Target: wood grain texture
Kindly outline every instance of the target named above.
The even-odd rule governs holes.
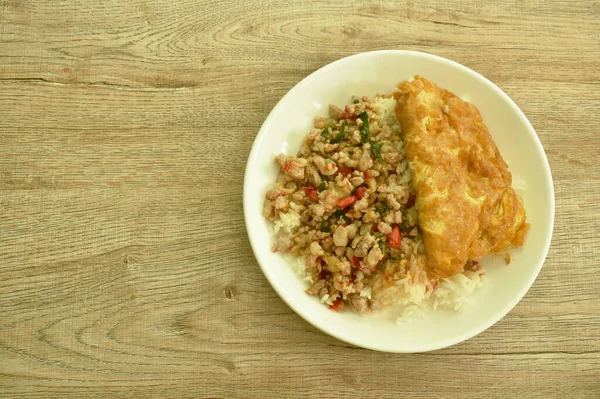
[[[555,0],[540,2],[503,1],[366,1],[325,2],[254,0],[239,3],[201,0],[51,1],[0,0],[0,396],[10,398],[236,398],[328,397],[600,398],[600,111],[600,2]],[[414,355],[394,355],[358,349],[321,333],[292,312],[279,298],[262,275],[249,247],[242,218],[242,187],[245,162],[258,127],[279,98],[307,74],[343,56],[376,49],[410,49],[434,53],[463,63],[494,81],[523,109],[541,138],[552,168],[556,194],[556,228],[547,262],[529,293],[509,315],[481,335],[446,350]]]

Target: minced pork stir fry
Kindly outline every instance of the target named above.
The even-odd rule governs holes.
[[[329,110],[329,118],[317,117],[297,156],[281,154],[275,158],[281,172],[274,187],[267,192],[263,215],[275,224],[276,236],[273,250],[306,259],[306,274],[311,286],[306,292],[317,296],[333,310],[343,311],[348,304],[358,313],[376,311],[393,304],[391,293],[403,280],[417,278],[426,260],[420,232],[416,223],[415,194],[411,192],[410,173],[403,152],[400,126],[394,114],[395,100],[390,96],[356,98],[342,109],[332,105]]]

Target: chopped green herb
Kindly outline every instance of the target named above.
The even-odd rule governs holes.
[[[382,215],[388,212],[389,211],[389,207],[386,201],[383,201],[379,203],[375,210],[381,215]]]
[[[365,111],[358,116],[362,121],[364,123],[362,124],[360,132],[361,138],[361,143],[364,143],[363,144],[367,142],[369,138],[369,120],[368,115]]]
[[[322,232],[326,232],[327,233],[331,232],[331,228],[330,228],[325,220],[322,220],[320,226]]]
[[[327,186],[327,183],[325,181],[321,181],[321,182],[318,187],[318,191],[321,192],[325,190],[326,190]]]
[[[361,101],[358,99],[354,99],[353,102],[355,104],[357,104]]]
[[[331,140],[331,143],[334,144],[342,142],[344,138],[345,132],[345,128],[346,126],[345,121],[341,123],[340,131],[336,137]]]
[[[380,150],[381,150],[381,144],[378,142],[371,142],[371,148],[373,152],[373,153],[379,162],[382,162],[382,158]]]
[[[328,139],[330,138],[330,129],[329,127],[325,127],[322,131],[321,133],[321,137]]]
[[[351,223],[351,219],[347,217],[343,211],[344,210],[338,209],[331,216],[337,220],[339,220],[340,217],[344,219],[344,220],[347,224]]]
[[[408,220],[404,219],[400,225],[400,230],[403,232],[405,232],[409,230],[410,228],[410,223],[409,225]]]
[[[381,239],[377,241],[377,243],[379,246],[381,250],[384,255],[387,254],[388,250],[387,243],[385,240]]]

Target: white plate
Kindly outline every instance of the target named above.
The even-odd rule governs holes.
[[[341,340],[361,347],[388,352],[422,352],[446,347],[468,339],[490,327],[510,311],[526,293],[541,269],[549,247],[554,223],[554,196],[551,172],[542,146],[533,128],[523,113],[509,97],[486,78],[458,63],[429,54],[407,51],[375,51],[347,57],[326,66],[308,76],[288,92],[273,109],[257,135],[246,166],[244,186],[244,205],[245,221],[251,245],[262,271],[279,296],[298,314],[317,328]],[[350,311],[336,314],[303,291],[308,287],[293,272],[280,255],[271,251],[272,238],[266,221],[261,214],[265,192],[276,181],[277,169],[273,158],[279,153],[296,154],[316,115],[327,116],[330,103],[342,106],[350,102],[352,95],[372,95],[392,92],[400,81],[410,78],[416,74],[422,75],[477,106],[513,175],[513,187],[523,198],[530,227],[523,248],[512,251],[512,263],[507,266],[499,257],[488,257],[481,262],[487,270],[487,283],[473,295],[471,307],[462,313],[442,310],[429,311],[426,319],[395,325],[394,310],[374,316],[360,316]],[[525,334],[529,332],[515,330],[515,334]]]

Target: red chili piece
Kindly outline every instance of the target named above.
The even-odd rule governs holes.
[[[315,201],[315,202],[319,200],[318,196],[318,192],[316,187],[314,186],[305,186],[303,187],[302,187],[305,193],[310,200]]]
[[[349,167],[344,165],[345,166],[339,166],[338,171],[338,173],[342,174],[343,176],[347,176],[352,174],[353,173],[353,169]]]
[[[340,297],[334,301],[332,305],[329,306],[330,309],[337,312],[341,312],[341,311],[340,307],[343,301],[344,300]]]
[[[400,229],[398,225],[394,225],[392,229],[392,232],[387,235],[388,242],[388,246],[391,248],[396,248],[400,247],[401,243],[401,236]]]
[[[341,111],[338,115],[338,120],[345,119],[353,120],[357,119],[358,115],[353,115],[349,110],[348,106],[347,105],[344,109],[344,111]]]
[[[363,197],[367,190],[367,188],[363,186],[360,186],[356,191],[354,195],[358,198],[356,199],[360,199]]]
[[[349,196],[337,201],[337,205],[338,207],[343,209],[346,208],[351,205],[355,202],[357,201],[357,197],[353,195]]]

